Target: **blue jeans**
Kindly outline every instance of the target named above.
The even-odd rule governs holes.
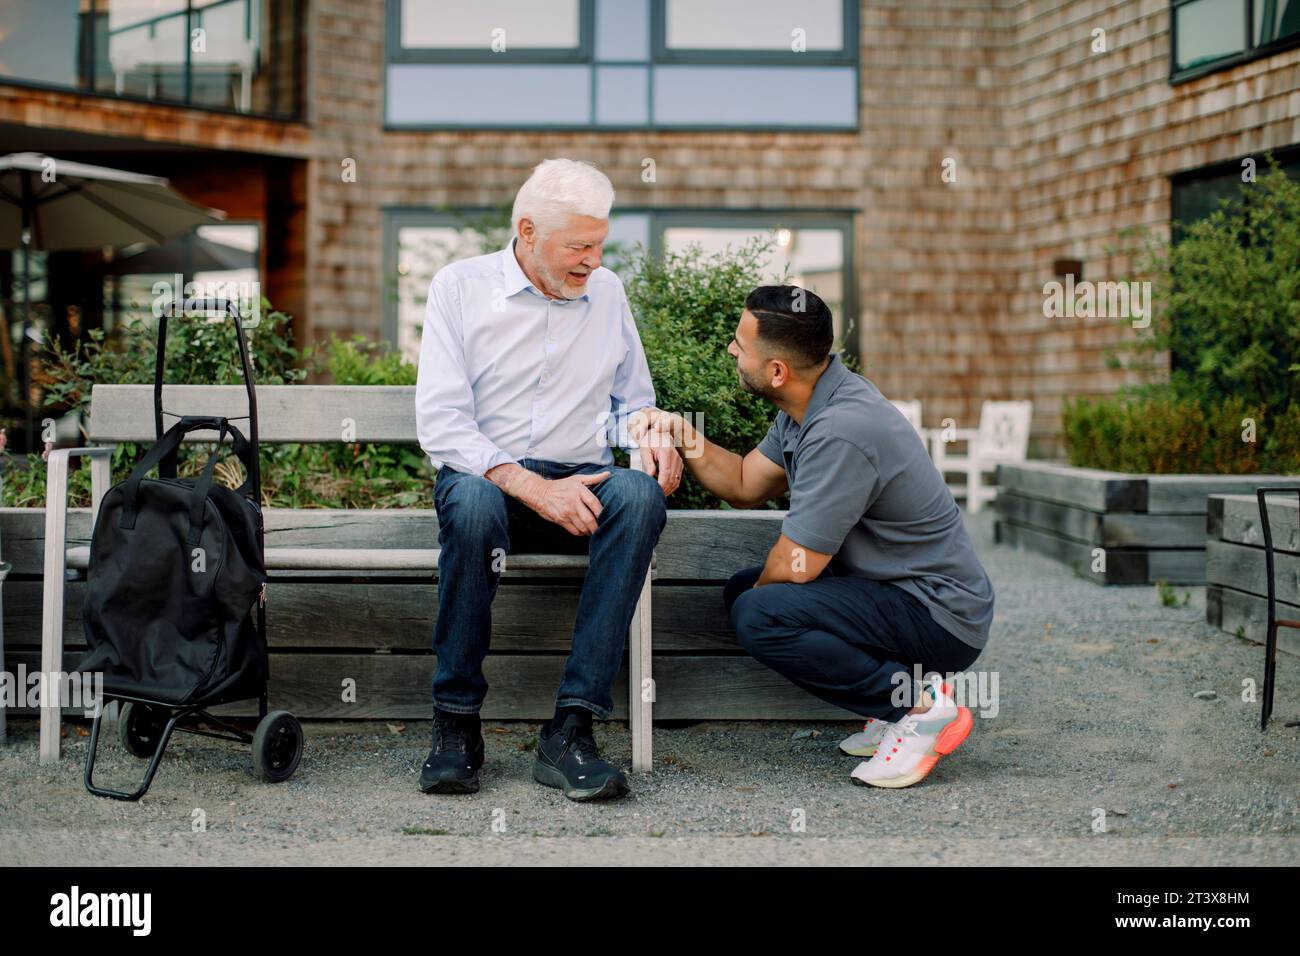
[[[588,553],[590,567],[581,591],[570,651],[555,705],[583,707],[605,720],[613,713],[612,687],[623,658],[628,630],[655,545],[666,522],[666,499],[656,480],[645,473],[616,466],[561,464],[525,458],[518,464],[548,479],[610,471],[610,477],[589,488],[603,505],[594,535],[579,538],[537,514],[487,479],[442,466],[433,492],[439,521],[439,609],[432,640],[437,663],[432,689],[434,707],[453,713],[478,714],[488,689],[481,667],[489,648],[491,625],[490,606],[498,587],[503,555],[514,553]]]
[[[913,665],[920,664],[923,675],[935,671],[945,675],[967,669],[982,652],[965,643],[936,623],[922,602],[893,584],[837,573],[830,567],[814,581],[753,586],[763,569],[756,567],[737,572],[724,588],[724,599],[740,644],[754,658],[821,699],[860,715],[895,723],[914,703]],[[894,705],[895,688],[906,705]]]

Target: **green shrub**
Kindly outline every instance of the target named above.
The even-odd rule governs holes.
[[[1165,387],[1100,399],[1077,399],[1063,408],[1063,425],[1070,463],[1080,466],[1135,473],[1176,474],[1247,474],[1261,472],[1288,473],[1300,471],[1300,404],[1278,415],[1238,397],[1207,405],[1196,399],[1179,397]],[[1247,440],[1249,422],[1254,421],[1254,441]]]
[[[632,311],[637,321],[652,376],[658,407],[690,417],[710,440],[743,455],[757,445],[771,425],[776,410],[769,403],[739,388],[735,361],[727,352],[747,296],[755,286],[774,280],[763,273],[762,258],[770,243],[764,240],[754,240],[729,254],[706,255],[695,246],[681,253],[666,252],[659,260],[640,249],[623,277]],[[669,502],[675,507],[717,507],[719,502],[692,478],[688,472]]]
[[[1158,473],[1287,473],[1300,471],[1300,186],[1274,165],[1254,183],[1242,183],[1239,197],[1184,230],[1175,242],[1149,242],[1142,271],[1152,279],[1155,310],[1150,331],[1130,346],[1147,369],[1157,370],[1168,355],[1174,359],[1166,382],[1130,389],[1110,398],[1075,400],[1063,408],[1063,427],[1069,460],[1076,465],[1123,471]],[[1248,418],[1255,422],[1254,441],[1244,439]]]
[[[142,319],[131,321],[110,333],[93,329],[69,351],[54,340],[43,364],[46,406],[61,415],[70,412],[88,413],[92,387],[95,383],[152,384],[156,352],[156,326]],[[235,326],[228,320],[211,322],[200,317],[169,321],[165,381],[213,384],[240,384],[243,380]],[[245,330],[256,382],[260,384],[288,384],[303,380],[308,372],[297,367],[303,356],[292,344],[291,316],[273,309],[263,298],[260,324]],[[43,507],[46,496],[46,469],[42,454],[3,454],[2,505],[13,507]],[[76,460],[69,476],[69,498],[74,508],[90,505],[89,467]],[[142,445],[122,442],[113,452],[113,481],[123,481],[143,454]],[[199,456],[207,457],[202,446],[186,445],[177,459],[181,475],[197,470]]]

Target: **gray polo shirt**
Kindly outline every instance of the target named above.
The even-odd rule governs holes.
[[[975,553],[963,524],[961,513],[915,429],[870,381],[846,368],[836,355],[816,383],[801,427],[782,410],[757,450],[785,469],[790,487],[790,509],[782,525],[783,533],[797,544],[817,552],[833,554],[835,571],[895,584],[926,604],[935,622],[967,644],[980,649],[986,645],[995,602],[991,584]]]

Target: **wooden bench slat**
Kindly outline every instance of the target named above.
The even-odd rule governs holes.
[[[274,386],[260,385],[256,387],[260,441],[273,443],[302,442],[342,442],[350,422],[352,441],[416,444],[415,386]],[[95,385],[92,389],[89,435],[91,442],[155,442],[152,385]],[[219,415],[235,419],[248,414],[246,391],[242,386],[164,385],[163,409],[178,415]],[[216,432],[194,432],[188,440],[215,441]],[[175,423],[176,417],[164,417],[164,428]],[[246,421],[235,424],[247,435]]]
[[[438,568],[440,549],[349,549],[309,548],[267,548],[266,553],[267,570],[344,570],[367,571],[433,571]],[[540,554],[518,554],[505,557],[506,566],[518,569],[541,570],[585,571],[588,566],[588,555]],[[88,568],[90,546],[78,546],[67,550],[68,566],[81,571]]]
[[[654,567],[657,580],[725,581],[743,567],[761,565],[779,536],[784,510],[709,510],[669,509],[667,525],[656,546]],[[267,552],[277,548],[328,548],[344,539],[358,548],[417,548],[421,544],[437,544],[438,521],[433,509],[268,509],[264,512]],[[43,571],[44,517],[42,509],[2,508],[0,514],[4,535],[3,557],[13,566],[13,576],[38,575]],[[68,542],[72,550],[88,545],[91,534],[88,508],[68,511]],[[508,572],[525,567],[507,558]],[[84,570],[87,559],[83,555],[73,567]]]
[[[422,574],[406,581],[288,580],[273,576],[268,586],[267,618],[268,642],[272,650],[428,652],[438,614],[439,586],[436,579]],[[492,604],[492,651],[525,653],[568,652],[583,582],[573,577],[565,582],[520,580],[500,588]],[[655,582],[654,589],[653,640],[656,651],[743,653],[734,633],[719,584],[672,585]],[[39,648],[43,598],[41,581],[6,581],[4,585],[4,621],[7,650]],[[85,650],[83,607],[86,582],[70,580],[67,584],[63,634],[65,650]]]

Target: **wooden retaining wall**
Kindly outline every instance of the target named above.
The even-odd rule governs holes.
[[[1272,475],[1138,475],[1079,468],[1049,461],[999,466],[997,480],[1000,490],[996,503],[995,540],[1037,552],[1072,567],[1079,575],[1100,584],[1151,584],[1162,580],[1173,584],[1196,585],[1206,584],[1206,542],[1207,500],[1210,495],[1252,492],[1261,485],[1294,484],[1298,478]],[[1104,566],[1098,561],[1099,549],[1104,553]]]
[[[428,719],[435,659],[430,647],[437,606],[437,584],[430,576],[403,574],[365,580],[346,573],[273,574],[268,590],[268,625],[271,654],[271,704],[307,718]],[[655,719],[854,719],[852,714],[824,703],[749,658],[737,644],[722,602],[722,585],[736,569],[761,564],[778,536],[783,511],[672,511],[656,552],[656,578],[653,588],[654,677],[656,682]],[[488,719],[539,719],[550,716],[568,648],[581,582],[508,569],[495,602],[492,648],[484,668],[490,687],[483,713]],[[433,510],[268,510],[266,546],[436,548],[437,518]],[[3,591],[6,668],[13,673],[21,662],[31,671],[39,666],[44,509],[0,509],[0,555],[14,566]],[[84,583],[72,580],[66,587],[65,666],[71,670],[85,648],[80,612]],[[69,514],[69,545],[89,543],[89,510],[76,508]],[[626,667],[614,691],[616,717],[626,718]],[[356,702],[343,701],[344,680],[356,681]],[[235,705],[227,713],[253,713],[253,707]]]
[[[1264,644],[1266,637],[1267,612],[1264,540],[1257,499],[1254,495],[1214,495],[1209,498],[1206,553],[1207,593],[1206,620],[1221,629]],[[1296,495],[1270,496],[1268,510],[1275,550],[1275,579],[1278,617],[1300,620],[1300,504]],[[1278,649],[1300,656],[1300,630],[1281,628],[1278,640]]]

